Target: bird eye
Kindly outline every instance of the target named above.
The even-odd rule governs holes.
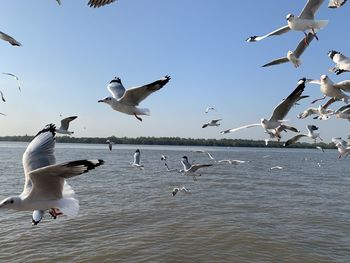
[[[10,203],[13,204],[15,202],[12,200],[10,200]]]

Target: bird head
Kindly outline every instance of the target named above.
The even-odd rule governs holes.
[[[327,82],[328,80],[328,76],[326,75],[321,75],[320,79],[322,83],[323,82]]]
[[[106,97],[100,100],[97,101],[99,102],[103,102],[107,104],[112,104],[113,98],[111,97]]]
[[[21,201],[22,200],[18,197],[16,196],[12,196],[10,197],[9,197],[3,200],[0,204],[0,208],[3,208],[14,209],[19,206],[19,205]]]
[[[292,14],[288,14],[286,17],[287,22],[288,21],[292,21],[294,19],[294,15]]]
[[[332,60],[334,56],[334,55],[339,54],[341,53],[339,52],[334,50],[330,50],[328,53],[328,55]]]
[[[119,77],[115,77],[114,79],[109,82],[112,83],[117,83],[121,84],[121,79]]]

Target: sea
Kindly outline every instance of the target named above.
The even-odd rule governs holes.
[[[350,159],[339,159],[336,150],[272,148],[240,148],[172,146],[116,145],[109,151],[107,145],[81,144],[56,144],[57,163],[82,159],[103,159],[105,164],[89,172],[67,180],[75,191],[80,204],[79,216],[72,218],[61,216],[54,220],[47,212],[38,226],[31,226],[31,211],[0,210],[0,262],[87,262],[299,262],[350,262]],[[0,142],[0,199],[21,193],[24,181],[22,156],[28,143],[12,142]],[[194,152],[198,150],[208,151],[217,159],[235,159],[247,161],[238,165],[223,163],[201,169],[197,179],[177,172],[168,172],[160,159],[162,154],[167,156],[169,169],[181,169],[181,157],[185,155],[194,163],[214,163],[203,153]],[[140,149],[143,170],[132,167],[133,155],[136,149]],[[179,192],[173,197],[172,188],[185,186],[192,194]],[[270,169],[277,166],[281,169]]]

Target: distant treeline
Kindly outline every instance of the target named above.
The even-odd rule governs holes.
[[[134,138],[122,137],[120,138],[113,136],[105,138],[93,137],[84,137],[80,138],[65,136],[57,136],[56,141],[60,143],[82,143],[101,144],[105,144],[107,139],[117,144],[125,144],[148,145],[166,145],[201,146],[210,146],[233,147],[268,147],[279,148],[283,147],[283,142],[269,142],[268,146],[265,145],[265,141],[261,140],[254,140],[232,139],[199,139],[191,138],[169,137],[140,137]],[[288,146],[288,148],[315,148],[316,146],[320,146],[325,149],[330,148],[335,148],[333,143],[328,144],[322,143],[313,144],[307,143],[298,143]],[[0,137],[0,141],[11,141],[30,142],[34,136],[29,136],[6,136]]]

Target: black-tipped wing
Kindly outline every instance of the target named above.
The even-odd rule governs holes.
[[[329,0],[328,7],[329,8],[338,8],[342,6],[346,3],[347,0]]]
[[[252,36],[245,40],[248,42],[256,42],[268,37],[272,36],[281,35],[289,31],[290,31],[290,29],[288,25],[286,25],[271,32],[263,36]]]
[[[135,106],[139,105],[139,103],[147,97],[154,92],[159,90],[160,89],[166,84],[167,84],[170,79],[170,76],[166,76],[156,81],[146,85],[138,87],[133,88],[126,90],[122,98],[120,98],[120,101],[126,104],[132,105]]]
[[[91,7],[96,8],[101,7],[108,4],[115,2],[117,0],[89,0],[88,5]]]
[[[29,177],[32,182],[33,186],[31,191],[28,197],[33,200],[41,200],[58,199],[62,197],[64,183],[65,179],[69,178],[74,177],[87,172],[103,164],[105,162],[102,160],[80,160],[54,165],[47,166],[34,170],[29,173]]]
[[[292,144],[297,142],[300,138],[308,136],[304,134],[299,134],[293,137],[287,141],[286,141],[284,145],[285,147]]]
[[[11,45],[16,46],[21,46],[21,43],[16,40],[12,37],[8,35],[7,34],[0,31],[0,39],[1,39],[10,43]]]
[[[324,1],[325,0],[308,0],[306,4],[301,12],[299,16],[299,18],[306,19],[314,19],[315,14],[318,10]]]
[[[287,57],[283,57],[272,61],[268,63],[263,65],[262,67],[266,67],[270,66],[275,65],[286,63],[289,61]]]
[[[275,108],[271,117],[270,118],[271,121],[280,121],[284,119],[292,107],[299,99],[299,98],[304,90],[305,86],[305,79],[298,82],[298,85],[292,93]]]
[[[69,123],[78,117],[76,116],[70,116],[72,117],[68,117],[61,120],[61,125],[60,129],[64,130],[68,130],[69,126]]]

